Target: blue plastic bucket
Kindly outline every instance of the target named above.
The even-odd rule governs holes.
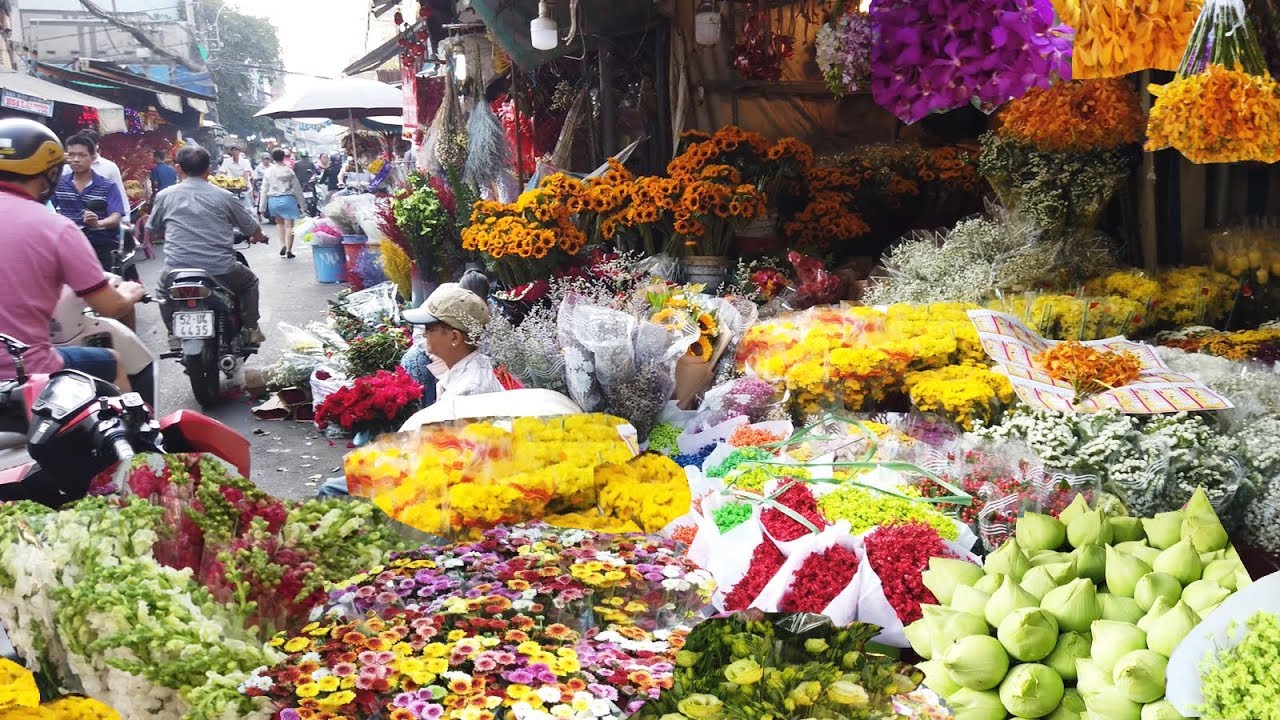
[[[334,284],[342,282],[345,270],[345,255],[341,246],[319,246],[313,245],[312,250],[316,281],[323,284]]]

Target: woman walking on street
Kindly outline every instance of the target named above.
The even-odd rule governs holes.
[[[260,204],[260,211],[274,219],[281,246],[280,255],[291,259],[295,257],[292,251],[293,239],[293,222],[302,218],[301,209],[304,203],[303,190],[293,170],[284,164],[285,154],[284,150],[276,149],[272,154],[273,163],[264,173]]]

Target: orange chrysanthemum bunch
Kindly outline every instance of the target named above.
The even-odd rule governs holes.
[[[860,173],[838,168],[812,168],[808,174],[810,202],[784,226],[784,232],[794,245],[806,251],[822,251],[833,241],[846,241],[859,238],[871,230],[860,214],[852,209],[856,206],[857,196],[868,173]]]
[[[587,244],[587,236],[575,224],[574,217],[584,207],[587,188],[579,181],[559,173],[545,179],[538,188],[523,193],[514,203],[508,204],[492,201],[479,201],[474,205],[470,225],[462,233],[462,245],[464,249],[483,253],[496,262],[504,281],[515,284],[540,276],[534,261],[555,260],[562,256],[576,256]]]
[[[1053,0],[1054,7],[1063,22],[1076,30],[1072,54],[1072,77],[1078,79],[1093,79],[1119,77],[1146,69],[1177,70],[1202,5],[1202,0]]]
[[[1203,73],[1176,78],[1164,86],[1151,86],[1151,91],[1157,98],[1150,114],[1146,147],[1149,151],[1173,147],[1194,163],[1225,163],[1247,161],[1277,162],[1280,157],[1280,85],[1268,75],[1255,75],[1217,65],[1211,65]]]
[[[1008,103],[999,114],[1001,134],[1033,145],[1043,151],[1082,152],[1095,149],[1110,149],[1141,141],[1144,119],[1139,99],[1130,84],[1122,78],[1096,80],[1078,80],[1059,82],[1047,88],[1032,88],[1023,96]]]
[[[1100,349],[1073,341],[1069,341],[1056,344],[1035,356],[1032,361],[1053,379],[1071,384],[1078,400],[1090,395],[1126,385],[1138,379],[1142,370],[1142,363],[1134,353],[1127,351],[1114,352]]]

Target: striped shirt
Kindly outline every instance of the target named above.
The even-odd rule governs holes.
[[[64,175],[59,182],[53,201],[54,207],[64,217],[76,223],[81,229],[95,248],[110,249],[117,247],[120,237],[120,229],[86,228],[82,219],[90,200],[102,200],[106,202],[107,212],[98,213],[100,220],[117,213],[123,218],[126,211],[122,204],[120,190],[113,182],[93,171],[91,181],[82,191],[77,189],[72,174]]]

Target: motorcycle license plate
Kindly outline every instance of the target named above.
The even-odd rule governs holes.
[[[173,313],[173,332],[174,336],[181,339],[196,338],[210,338],[215,335],[214,318],[214,312],[195,312]]]
[[[310,199],[314,198],[314,193],[310,192],[304,192],[304,199]]]

